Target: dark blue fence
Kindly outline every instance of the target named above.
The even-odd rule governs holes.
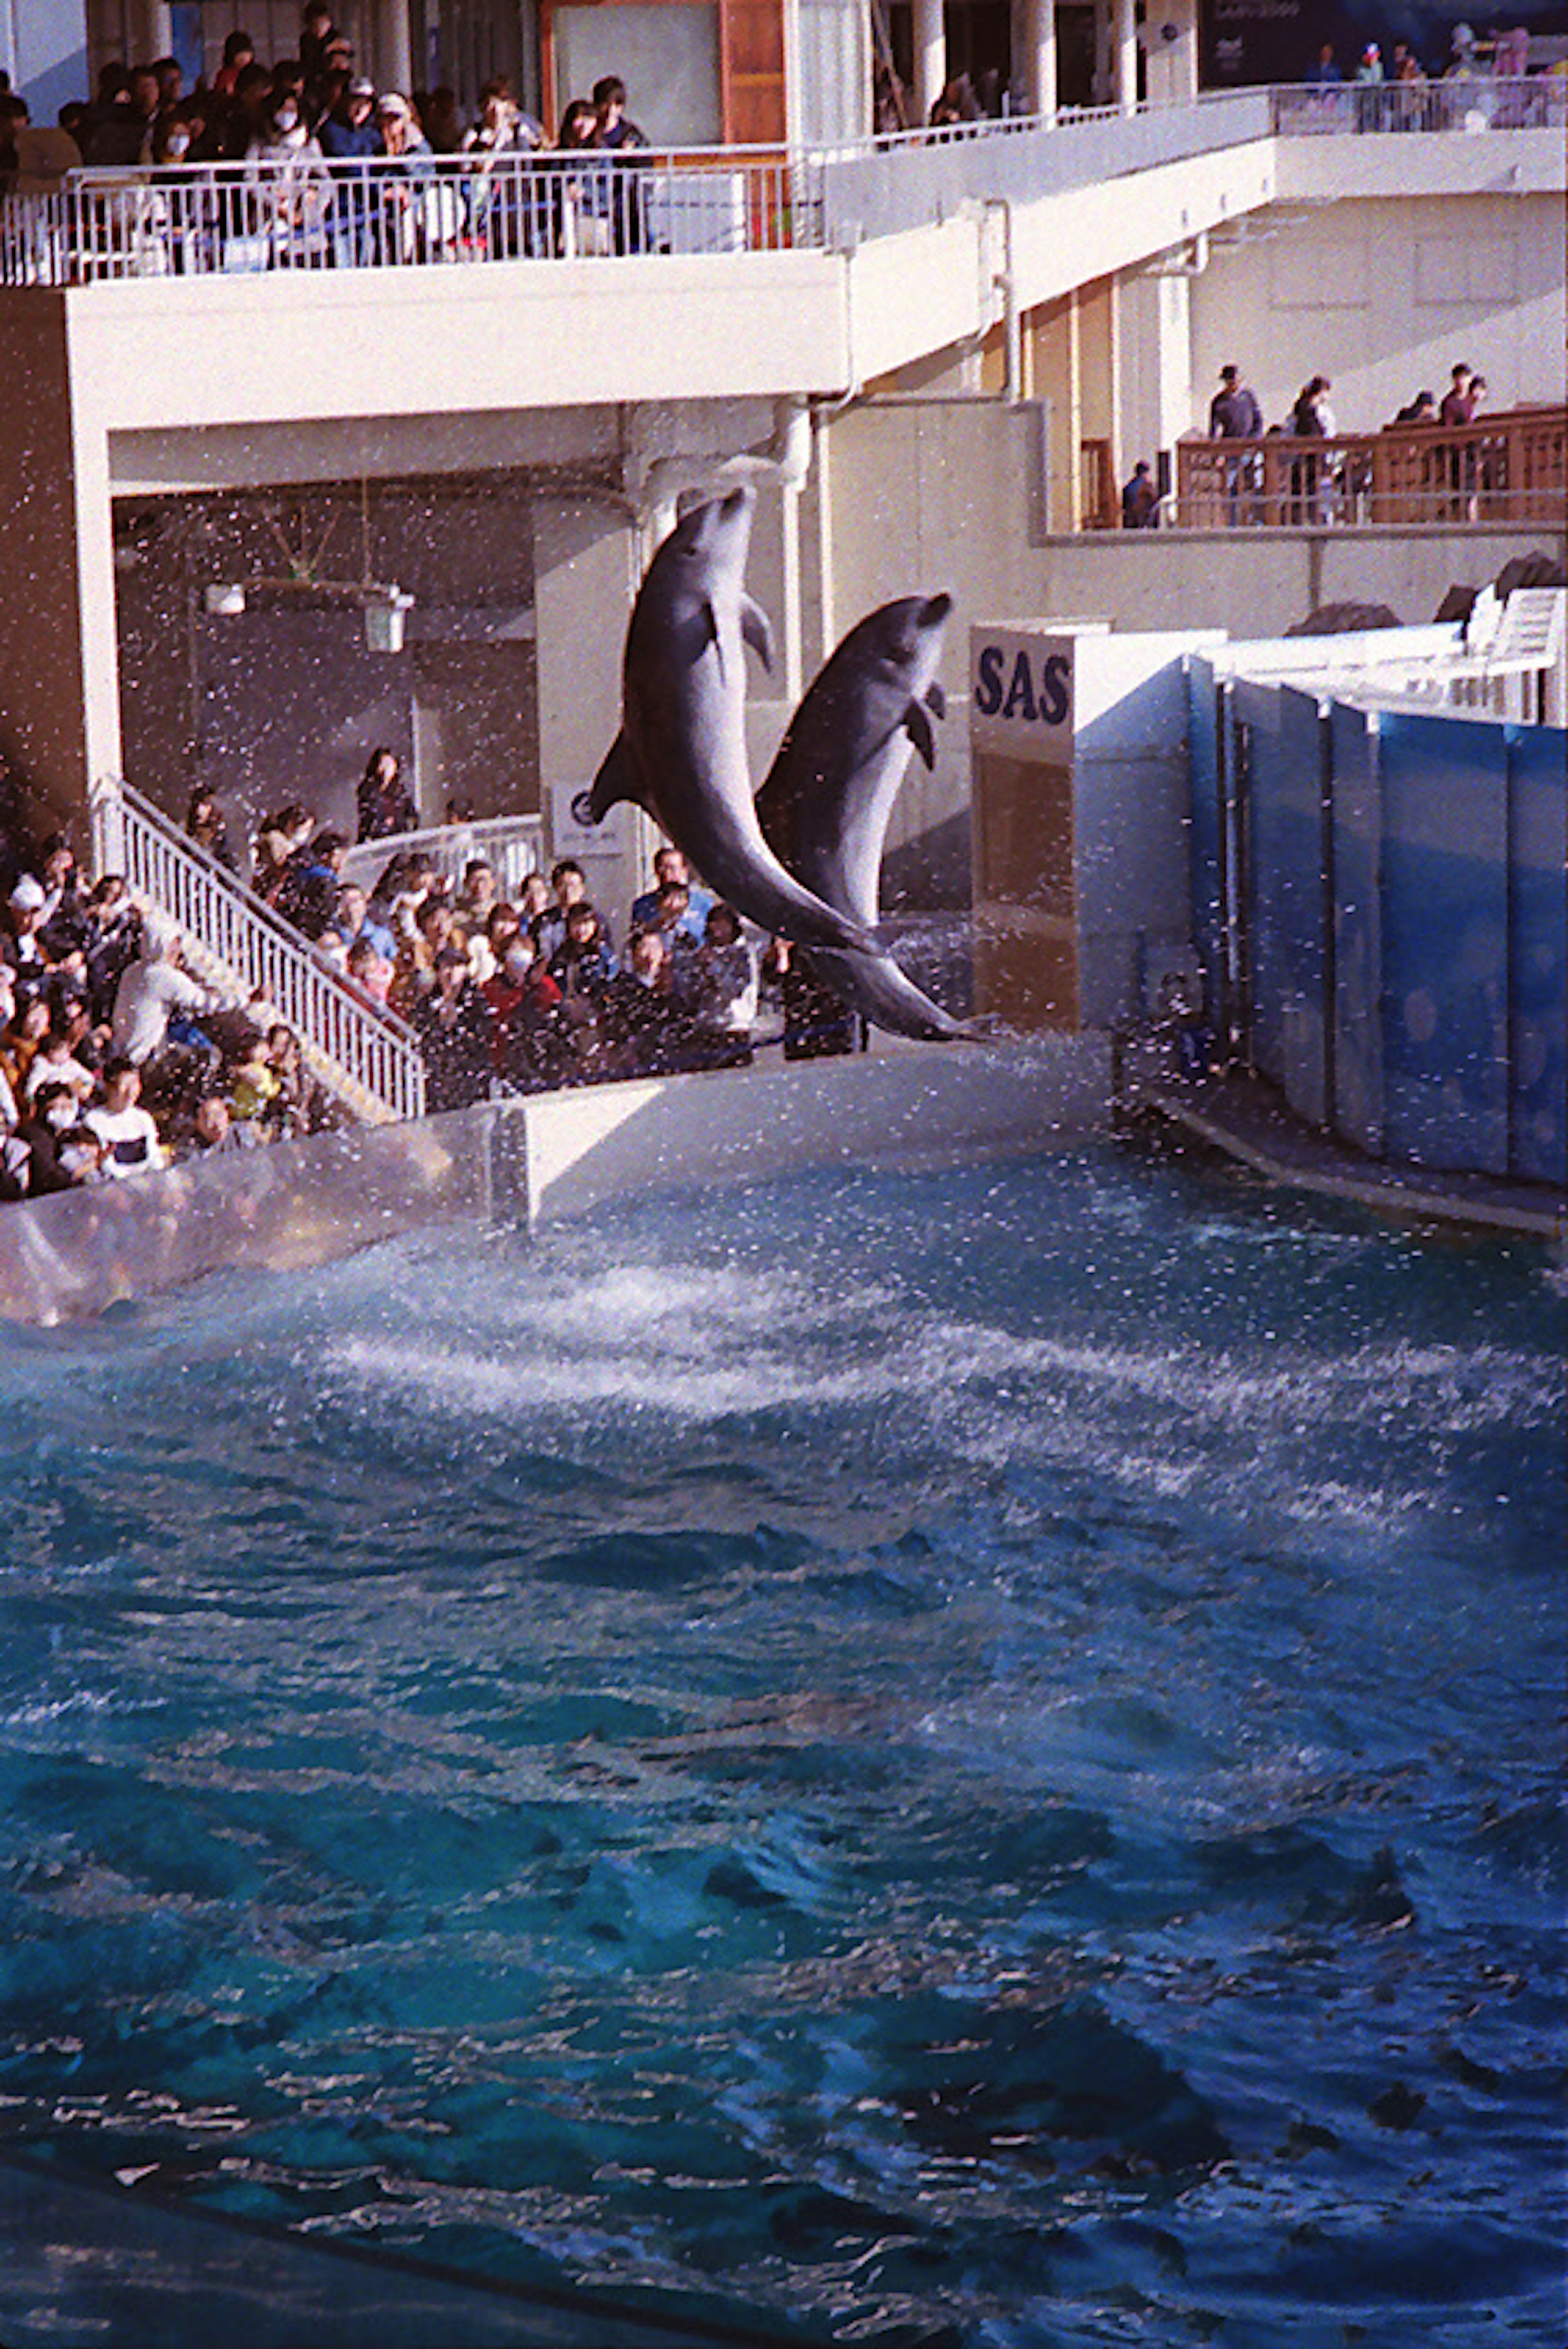
[[[1216,1023],[1240,1058],[1278,1084],[1297,1112],[1382,1158],[1557,1184],[1568,1181],[1568,740],[1562,731],[1454,716],[1365,711],[1280,684],[1241,680],[1217,690],[1210,669],[1193,664],[1193,884],[1195,919]]]

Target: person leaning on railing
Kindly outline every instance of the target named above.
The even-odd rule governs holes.
[[[513,258],[548,252],[548,237],[536,238],[525,181],[520,168],[522,159],[538,151],[544,143],[542,127],[515,103],[507,80],[502,76],[486,83],[480,93],[480,114],[461,142],[471,167],[468,192],[471,225],[491,258]]]
[[[348,79],[317,129],[317,141],[334,180],[331,216],[332,255],[337,267],[356,267],[369,264],[375,258],[372,218],[371,160],[384,152],[382,136],[374,118],[375,88],[367,78]]]

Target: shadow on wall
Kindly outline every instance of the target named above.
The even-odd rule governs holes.
[[[969,910],[972,898],[971,819],[967,809],[911,837],[888,854],[882,866],[881,896],[884,908],[889,912],[960,912]]]

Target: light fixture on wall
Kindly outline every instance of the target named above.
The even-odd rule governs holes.
[[[247,611],[247,595],[259,595],[266,598],[308,597],[317,604],[361,611],[365,643],[371,653],[396,654],[404,650],[407,616],[416,599],[396,583],[375,580],[369,574],[370,554],[368,484],[360,483],[363,575],[358,582],[321,576],[318,571],[337,519],[330,517],[314,549],[306,543],[306,517],[300,514],[296,548],[275,512],[263,516],[287,564],[286,574],[258,576],[245,582],[222,581],[208,584],[203,590],[205,610],[213,616],[237,616]]]
[[[394,584],[382,587],[367,586],[364,595],[363,616],[366,646],[371,653],[396,654],[404,649],[406,615],[416,600]]]

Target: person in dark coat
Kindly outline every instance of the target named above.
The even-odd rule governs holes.
[[[373,749],[357,791],[358,842],[362,843],[382,839],[419,829],[419,813],[402,777],[397,755],[388,746]]]
[[[488,1097],[494,1071],[493,1044],[494,1014],[470,974],[467,954],[461,947],[446,946],[436,956],[434,989],[413,1007],[410,1021],[423,1055],[427,1075],[427,1108],[431,1113],[469,1106]]]
[[[75,1187],[75,1176],[61,1164],[57,1153],[60,1137],[77,1127],[80,1109],[73,1088],[67,1083],[52,1081],[39,1086],[28,1111],[16,1128],[16,1140],[26,1146],[29,1160],[26,1181],[26,1196],[38,1197]]]

